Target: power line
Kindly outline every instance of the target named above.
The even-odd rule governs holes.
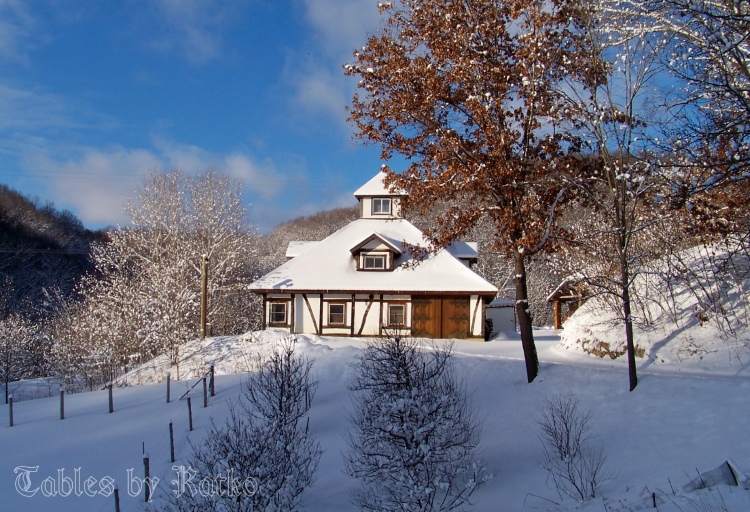
[[[16,173],[0,172],[0,176],[7,177],[33,177],[52,178],[75,179],[85,180],[93,178],[97,180],[112,181],[142,181],[147,176],[135,175],[131,175],[124,173],[103,174],[78,172],[74,173]],[[255,179],[232,177],[232,178],[247,184],[263,186],[270,186],[284,184],[294,186],[307,187],[311,186],[322,187],[342,186],[342,182],[333,180],[281,178],[277,179]]]

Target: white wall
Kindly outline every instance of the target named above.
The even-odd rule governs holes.
[[[391,210],[391,215],[372,215],[372,197],[364,197],[360,199],[361,205],[362,218],[372,219],[373,218],[402,218],[401,205],[401,198],[397,197],[392,197]]]

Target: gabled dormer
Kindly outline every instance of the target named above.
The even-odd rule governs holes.
[[[402,199],[407,195],[406,192],[400,191],[391,192],[384,184],[385,172],[381,171],[374,177],[354,193],[360,203],[360,218],[367,219],[382,219],[386,220],[403,218],[403,214],[401,206]]]
[[[402,253],[398,243],[377,233],[373,233],[351,248],[350,250],[356,262],[357,271],[392,271],[395,267],[395,261]]]

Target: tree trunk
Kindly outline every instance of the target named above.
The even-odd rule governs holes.
[[[514,267],[515,271],[514,280],[516,287],[516,311],[518,320],[525,360],[528,382],[531,383],[538,374],[539,363],[536,349],[533,337],[532,322],[532,317],[529,309],[525,265],[525,255],[517,249],[513,248]]]
[[[637,385],[637,371],[635,357],[634,336],[631,309],[631,305],[629,289],[629,270],[627,266],[627,261],[621,261],[621,277],[623,284],[622,304],[625,323],[627,351],[630,391],[633,391]]]

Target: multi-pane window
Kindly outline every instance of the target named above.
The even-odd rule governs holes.
[[[363,269],[370,269],[381,270],[385,268],[386,255],[365,255],[363,258]]]
[[[388,326],[401,326],[405,325],[405,306],[402,304],[390,304],[388,311]]]
[[[269,323],[273,325],[285,325],[287,322],[287,302],[274,302],[270,304]]]
[[[391,214],[391,198],[372,198],[372,214]]]
[[[329,325],[345,325],[345,304],[329,304]]]

